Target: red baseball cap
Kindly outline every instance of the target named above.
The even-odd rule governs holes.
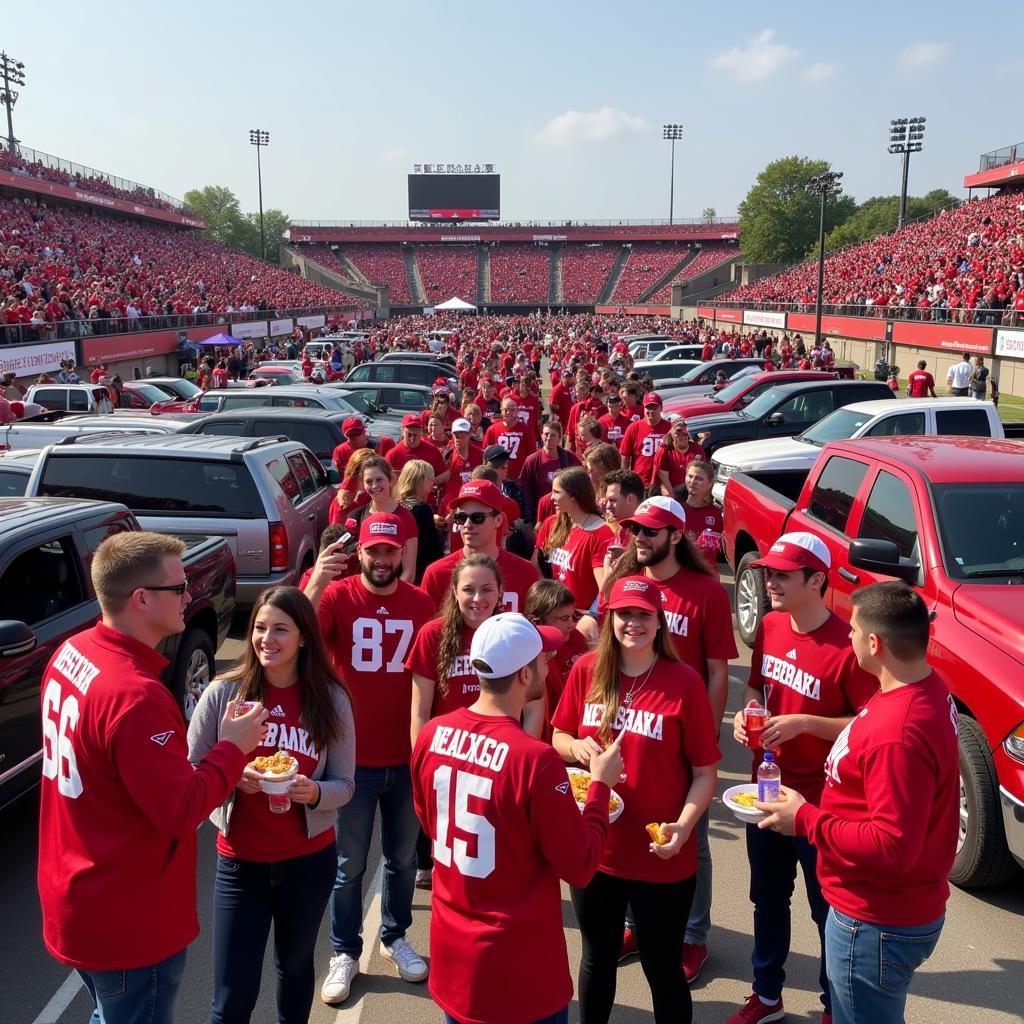
[[[349,417],[343,423],[342,428],[343,432],[346,437],[359,435],[365,432],[365,426],[361,419],[357,417]]]
[[[629,607],[638,607],[656,613],[661,610],[662,598],[660,589],[645,576],[627,576],[619,579],[613,584],[606,607],[611,610]]]
[[[409,413],[404,416],[401,422],[401,427],[418,427],[422,428],[422,422],[419,416]]]
[[[363,546],[370,546],[378,544],[384,544],[399,548],[403,547],[406,539],[402,522],[396,515],[389,513],[378,513],[367,516],[363,520],[359,532],[358,543]]]
[[[565,644],[565,638],[562,632],[555,627],[544,625],[537,625],[536,629],[540,633],[543,645],[542,650],[546,653],[553,653],[559,650]]]
[[[663,402],[660,395],[656,392],[653,391],[644,396],[643,402],[643,406],[662,406]]]
[[[686,515],[682,506],[676,500],[663,496],[654,496],[642,502],[631,516],[625,518],[621,521],[624,526],[632,523],[657,529],[671,528],[685,530],[686,526]]]
[[[499,486],[488,480],[481,479],[469,481],[463,485],[455,499],[450,502],[450,507],[454,508],[466,502],[475,501],[485,505],[496,511],[502,511],[504,498]]]
[[[831,557],[827,545],[818,537],[808,532],[797,531],[782,535],[771,547],[764,557],[752,563],[753,567],[774,569],[784,572],[796,571],[804,568],[814,571],[828,574],[831,564]]]

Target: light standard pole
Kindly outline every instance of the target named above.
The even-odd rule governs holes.
[[[259,206],[261,252],[262,259],[266,260],[266,252],[263,211],[261,169],[260,152],[261,148],[269,145],[269,132],[260,130],[249,130],[249,143],[257,147]]]
[[[673,225],[674,201],[674,153],[675,143],[683,138],[683,126],[680,124],[666,124],[663,128],[663,139],[671,141],[670,197],[670,211],[669,224]]]
[[[815,347],[820,349],[824,277],[826,207],[828,195],[841,195],[842,188],[839,182],[844,172],[829,170],[813,177],[806,183],[805,188],[809,194],[820,196],[819,251],[817,285],[815,307]]]
[[[903,154],[902,183],[897,227],[903,227],[906,220],[906,210],[910,153],[922,151],[926,117],[921,117],[892,119],[890,123],[890,144],[887,151],[891,154]]]
[[[9,151],[12,155],[16,155],[16,140],[14,136],[12,114],[13,107],[20,93],[12,90],[11,85],[24,86],[25,82],[24,72],[25,66],[23,62],[15,61],[4,52],[0,52],[0,76],[3,82],[3,89],[0,99],[6,108],[8,131],[7,143]]]

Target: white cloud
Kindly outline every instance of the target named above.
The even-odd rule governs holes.
[[[805,80],[812,81],[821,81],[830,78],[834,73],[836,67],[832,64],[821,62],[815,62],[810,65],[803,71],[802,76]]]
[[[404,159],[408,156],[408,150],[401,147],[394,147],[381,152],[377,155],[379,159],[386,162],[395,162]]]
[[[582,143],[605,142],[618,137],[643,134],[648,131],[648,124],[644,119],[607,106],[602,106],[599,110],[584,112],[570,110],[551,119],[535,137],[536,141],[553,146],[561,146]]]
[[[920,68],[931,64],[943,57],[949,49],[948,44],[935,42],[916,42],[901,50],[897,59],[898,66],[904,68]]]
[[[713,68],[724,71],[739,82],[752,82],[766,79],[777,73],[785,65],[797,56],[797,51],[778,42],[773,41],[776,34],[774,29],[765,29],[745,47],[733,47],[714,56],[710,63]]]

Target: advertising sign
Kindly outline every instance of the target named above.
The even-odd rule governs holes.
[[[1016,359],[1024,359],[1024,330],[997,329],[996,334],[995,353],[997,357]]]
[[[785,313],[772,311],[745,310],[743,314],[743,324],[776,329],[785,329]]]
[[[46,372],[50,373],[59,371],[61,360],[77,360],[74,339],[68,339],[59,341],[27,345],[3,346],[0,350],[0,372],[15,372],[20,378]]]
[[[260,339],[269,336],[269,325],[267,321],[254,321],[239,323],[232,323],[230,332],[231,336],[240,339]]]
[[[278,337],[291,334],[294,326],[294,321],[290,318],[270,320],[270,333],[271,337]]]

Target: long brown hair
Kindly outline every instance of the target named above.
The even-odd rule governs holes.
[[[437,657],[436,684],[442,696],[447,696],[448,690],[447,677],[453,663],[460,653],[462,645],[465,625],[456,597],[456,589],[463,573],[469,569],[478,567],[492,570],[500,593],[491,614],[500,606],[503,581],[500,569],[496,561],[486,554],[474,553],[466,556],[456,565],[452,575],[452,582],[442,601],[440,615],[443,623]]]
[[[344,477],[347,481],[354,478],[361,482],[363,467],[368,460],[376,457],[376,451],[368,447],[358,449],[353,452],[345,466]]]
[[[326,650],[316,615],[308,598],[296,587],[278,586],[264,590],[253,607],[248,624],[246,649],[242,655],[222,678],[226,682],[238,682],[237,700],[264,702],[265,692],[263,670],[252,644],[252,636],[257,616],[265,606],[276,608],[291,618],[296,625],[303,643],[299,650],[297,670],[301,704],[301,721],[317,749],[321,750],[333,741],[342,737],[342,725],[332,700],[331,687],[339,687],[351,701],[351,693],[333,667]]]
[[[593,484],[586,469],[581,466],[573,466],[560,471],[555,477],[552,483],[557,483],[560,489],[574,499],[582,512],[600,517]],[[566,541],[573,524],[571,517],[567,513],[559,512],[543,550],[546,555],[550,555],[551,551],[559,547]]]
[[[689,538],[684,530],[679,542],[675,545],[674,554],[682,569],[714,577],[714,572],[695,544]],[[615,581],[625,576],[636,575],[644,575],[645,570],[638,562],[635,539],[629,544],[605,578],[601,590],[602,594],[607,595]]]
[[[606,617],[599,636],[589,692],[586,698],[587,702],[600,702],[603,708],[599,734],[601,741],[608,744],[613,738],[613,729],[621,698],[621,658],[619,644],[614,634],[614,611],[609,611]],[[654,638],[653,649],[658,659],[673,662],[681,661],[676,651],[670,635],[664,613],[660,610],[657,614],[658,630]]]

